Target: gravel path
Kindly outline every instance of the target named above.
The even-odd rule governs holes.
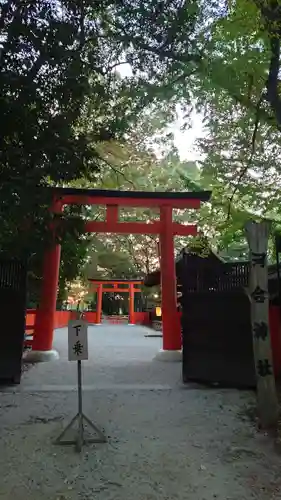
[[[15,389],[9,388],[1,391],[0,423],[1,443],[0,466],[1,473],[0,499],[11,500],[168,500],[248,500],[255,499],[268,500],[281,499],[280,458],[274,451],[272,443],[265,435],[256,432],[254,426],[245,416],[245,409],[254,403],[253,394],[231,390],[209,389],[193,385],[183,387],[181,383],[180,364],[154,361],[153,357],[161,345],[161,338],[144,338],[145,328],[122,326],[104,326],[89,328],[89,349],[91,360],[84,363],[84,411],[97,425],[104,428],[109,439],[107,444],[92,445],[85,447],[79,456],[72,447],[56,446],[53,441],[76,412],[76,364],[67,362],[67,332],[64,328],[56,332],[55,346],[62,356],[59,362],[43,363],[26,372],[21,385]]]

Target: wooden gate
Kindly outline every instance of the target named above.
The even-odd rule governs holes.
[[[26,297],[26,288],[27,268],[25,263],[16,260],[0,259],[0,306],[1,328],[0,370],[0,381],[10,381],[16,383],[20,383],[22,358],[25,329]]]
[[[188,259],[182,262],[180,270],[180,280],[182,287],[182,322],[183,344],[183,381],[187,382],[191,380],[226,386],[243,387],[255,387],[255,376],[251,329],[250,303],[245,286],[248,282],[248,266],[243,264],[210,264],[202,259],[195,265]]]

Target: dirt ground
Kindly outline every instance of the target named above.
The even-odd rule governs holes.
[[[55,346],[60,352],[60,361],[39,364],[27,371],[20,387],[1,389],[0,422],[1,443],[0,464],[0,499],[11,500],[147,500],[208,500],[281,499],[280,456],[275,451],[272,440],[266,435],[257,431],[247,415],[254,404],[254,397],[252,393],[233,390],[211,389],[193,384],[181,386],[181,364],[157,361],[153,359],[161,344],[161,338],[145,338],[146,329],[140,327],[106,326],[89,328],[89,346],[90,360],[83,363],[84,399],[84,411],[90,419],[103,430],[108,438],[108,443],[85,446],[81,454],[77,454],[72,446],[55,445],[54,441],[77,411],[76,378],[76,363],[67,362],[67,330],[63,329],[56,331]]]

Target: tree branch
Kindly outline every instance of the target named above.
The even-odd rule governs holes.
[[[281,101],[278,90],[279,84],[279,80],[278,78],[280,66],[280,37],[276,35],[271,37],[270,41],[271,53],[271,58],[270,62],[268,78],[267,83],[267,100],[271,106],[275,113],[276,119],[278,124],[281,125]]]
[[[265,28],[268,33],[270,45],[271,55],[269,66],[267,82],[267,90],[266,99],[274,113],[278,126],[281,127],[281,99],[279,93],[280,50],[281,24],[281,3],[277,0],[255,0],[256,5],[260,11],[265,24]]]
[[[251,166],[252,164],[256,148],[256,142],[258,130],[260,122],[260,107],[264,97],[263,93],[260,98],[257,106],[253,132],[251,142],[251,151],[250,156],[247,163],[240,173],[238,180],[231,196],[229,200],[227,219],[228,220],[229,220],[231,211],[231,206],[235,195],[239,187],[242,180]]]
[[[136,189],[136,187],[134,183],[129,179],[127,177],[123,172],[116,167],[111,164],[110,162],[100,155],[98,155],[100,160],[102,161],[113,170],[116,174],[120,175],[129,183]]]
[[[132,43],[136,48],[148,53],[151,53],[159,57],[160,61],[165,59],[179,62],[184,64],[191,63],[195,63],[197,74],[207,75],[212,83],[216,86],[227,91],[234,100],[241,105],[255,112],[258,103],[249,101],[248,96],[235,92],[231,85],[226,84],[227,80],[231,82],[231,78],[222,81],[219,73],[211,71],[210,65],[205,63],[204,56],[202,52],[198,54],[193,54],[179,53],[174,50],[165,48],[165,44],[159,47],[155,47],[143,42],[142,37],[134,37]],[[278,105],[278,114],[276,106],[267,97],[266,99],[272,108],[273,116],[264,109],[260,109],[259,113],[262,120],[271,126],[275,125],[281,132],[281,101],[280,104],[280,111]],[[183,71],[182,75],[177,77],[176,82],[186,78],[191,75],[189,72]],[[120,41],[126,43],[129,35],[125,31],[125,36],[120,35]],[[263,0],[256,0],[257,4]],[[280,20],[279,27],[281,24],[281,13],[280,16]]]

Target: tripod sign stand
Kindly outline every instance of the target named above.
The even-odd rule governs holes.
[[[78,391],[78,412],[58,437],[55,442],[55,444],[69,445],[75,445],[76,451],[81,452],[83,445],[89,443],[104,443],[107,441],[106,437],[98,427],[83,413],[82,398],[82,365],[81,360],[88,360],[88,347],[87,324],[84,320],[79,319],[77,320],[70,320],[68,327],[68,357],[69,361],[77,361]],[[95,432],[96,437],[88,438],[84,438],[84,422]],[[73,428],[77,421],[78,426],[76,439],[65,439],[66,434]]]

